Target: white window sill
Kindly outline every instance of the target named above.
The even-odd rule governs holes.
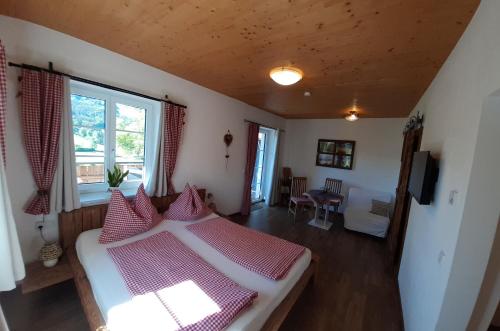
[[[111,192],[106,191],[104,192],[92,192],[80,193],[80,201],[82,207],[104,204],[109,202],[111,197]],[[134,198],[137,190],[136,188],[132,188],[128,189],[122,189],[121,191],[126,198],[129,199]]]

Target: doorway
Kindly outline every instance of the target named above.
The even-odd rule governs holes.
[[[405,238],[411,200],[411,196],[408,191],[408,187],[414,152],[419,151],[423,130],[422,126],[419,128],[410,130],[405,132],[401,157],[401,165],[398,186],[396,190],[396,198],[393,215],[389,231],[388,242],[391,260],[396,274],[399,272],[399,267],[402,255]]]
[[[251,189],[251,202],[254,203],[260,202],[264,199],[263,194],[263,184],[265,172],[265,166],[264,168],[265,160],[266,145],[267,139],[267,135],[264,129],[260,128],[259,130],[256,157],[252,182]]]
[[[271,195],[272,185],[277,154],[278,136],[278,132],[277,130],[261,126],[259,129],[256,158],[251,188],[251,201],[253,204],[261,202],[269,202]]]

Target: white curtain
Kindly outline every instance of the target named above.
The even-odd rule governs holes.
[[[4,315],[2,309],[0,305],[0,331],[9,331],[9,329]]]
[[[59,152],[58,163],[51,189],[50,198],[50,208],[51,212],[70,211],[81,207],[76,172],[76,166],[71,107],[70,82],[69,78],[64,77],[64,98],[61,131],[59,146]]]
[[[0,291],[8,291],[16,288],[16,282],[24,278],[25,272],[17,231],[11,205],[7,182],[4,158],[5,157],[4,150],[6,121],[5,123],[7,109],[6,100],[7,96],[6,85],[6,71],[5,50],[0,40],[0,121],[1,137],[0,168]],[[4,322],[3,313],[0,313],[0,327],[2,327]]]
[[[12,212],[11,205],[7,183],[5,168],[3,161],[3,157],[0,152],[0,291],[8,291],[13,289],[17,286],[15,282],[24,278],[25,274],[24,264],[22,258],[18,236],[14,219]]]
[[[277,204],[279,201],[279,186],[278,188],[279,180],[279,157],[280,131],[275,129],[273,143],[272,149],[273,147],[273,151],[274,158],[271,160],[272,164],[271,179],[269,182],[269,189],[268,187],[269,195],[268,193],[269,198],[266,200],[266,204],[270,206]]]
[[[151,116],[147,121],[153,125],[153,130],[151,130],[151,136],[145,138],[148,142],[146,148],[145,166],[146,170],[145,185],[145,191],[150,196],[155,196],[159,197],[167,195],[167,185],[164,162],[164,152],[165,134],[164,130],[165,126],[164,119],[164,106],[162,102],[161,106],[146,116]]]

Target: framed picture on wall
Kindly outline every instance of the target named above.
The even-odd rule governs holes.
[[[333,141],[320,140],[318,148],[318,153],[324,153],[333,154],[335,150],[335,142]]]
[[[316,164],[322,166],[328,167],[332,167],[334,163],[334,155],[332,154],[317,153],[317,159]]]
[[[355,141],[343,140],[337,140],[319,139],[318,142],[316,162],[316,165],[319,166],[343,169],[352,170],[354,157]]]

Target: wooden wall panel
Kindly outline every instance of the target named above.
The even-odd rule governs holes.
[[[84,207],[68,212],[61,212],[59,215],[59,235],[61,246],[66,249],[73,247],[79,234],[85,231],[101,227],[103,226],[108,206],[107,202],[106,204],[102,204]],[[161,214],[168,209],[169,205],[177,199],[179,193],[161,197],[154,197],[150,199]],[[199,189],[198,192],[203,201],[205,199],[206,189]]]

